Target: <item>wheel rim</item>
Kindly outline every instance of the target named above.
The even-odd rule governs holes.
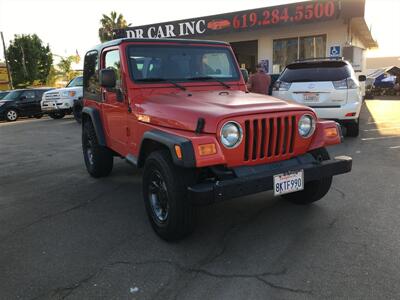
[[[157,222],[161,223],[165,223],[168,218],[169,212],[169,205],[168,194],[166,184],[161,175],[159,171],[154,171],[151,177],[150,182],[148,186],[149,195],[148,195],[151,208],[154,216]]]
[[[86,151],[87,153],[88,160],[91,165],[93,165],[93,153],[91,148],[89,146]]]
[[[13,121],[16,120],[17,116],[17,113],[15,111],[11,110],[7,112],[7,117],[8,119]]]
[[[84,144],[84,151],[86,154],[87,160],[90,165],[93,165],[94,163],[93,153],[92,146],[92,142],[90,138],[88,137],[87,137]]]

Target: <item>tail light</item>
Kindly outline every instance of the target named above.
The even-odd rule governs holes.
[[[335,89],[357,89],[359,86],[357,82],[354,79],[350,78],[346,78],[346,79],[338,81],[333,81],[333,86],[334,84]]]
[[[290,89],[291,83],[280,81],[276,81],[273,86],[273,91],[288,91]]]

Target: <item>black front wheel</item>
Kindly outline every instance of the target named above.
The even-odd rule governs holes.
[[[64,112],[57,112],[53,113],[49,113],[49,116],[53,119],[60,119],[64,118],[65,114]]]
[[[194,171],[181,168],[173,164],[170,154],[168,150],[159,150],[151,153],[146,160],[143,175],[143,194],[146,210],[151,224],[155,232],[164,240],[171,241],[182,239],[193,231],[195,223],[194,210],[190,201],[187,197],[187,185],[194,180]]]
[[[306,183],[303,190],[298,192],[282,195],[283,198],[291,202],[296,204],[303,205],[309,204],[317,201],[324,197],[328,192],[331,186],[332,180],[332,176],[324,178],[322,178],[319,180],[313,181]],[[328,160],[330,159],[329,154],[325,148],[320,148],[310,152],[316,160],[321,161]]]
[[[110,174],[112,170],[113,166],[113,155],[111,151],[107,148],[103,146],[99,145],[95,131],[93,125],[90,120],[84,123],[82,134],[82,147],[85,164],[88,172],[91,176],[95,178],[104,177]]]

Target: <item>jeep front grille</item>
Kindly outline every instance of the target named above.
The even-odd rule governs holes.
[[[275,159],[278,157],[293,153],[294,149],[294,142],[297,129],[296,116],[280,116],[282,117],[262,118],[257,118],[249,120],[245,120],[245,143],[244,160],[247,161],[265,159]]]

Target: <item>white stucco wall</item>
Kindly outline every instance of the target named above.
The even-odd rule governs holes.
[[[340,45],[342,49],[351,38],[354,46],[365,48],[355,34],[350,32],[350,38],[348,38],[348,27],[342,19],[320,23],[307,24],[303,25],[287,26],[276,28],[245,32],[219,35],[202,36],[201,39],[220,40],[230,42],[234,42],[254,40],[258,40],[258,54],[257,61],[264,59],[269,59],[270,72],[272,72],[273,50],[273,40],[277,39],[299,37],[325,34],[327,36],[326,49],[326,55],[328,58],[329,54],[330,46]]]

